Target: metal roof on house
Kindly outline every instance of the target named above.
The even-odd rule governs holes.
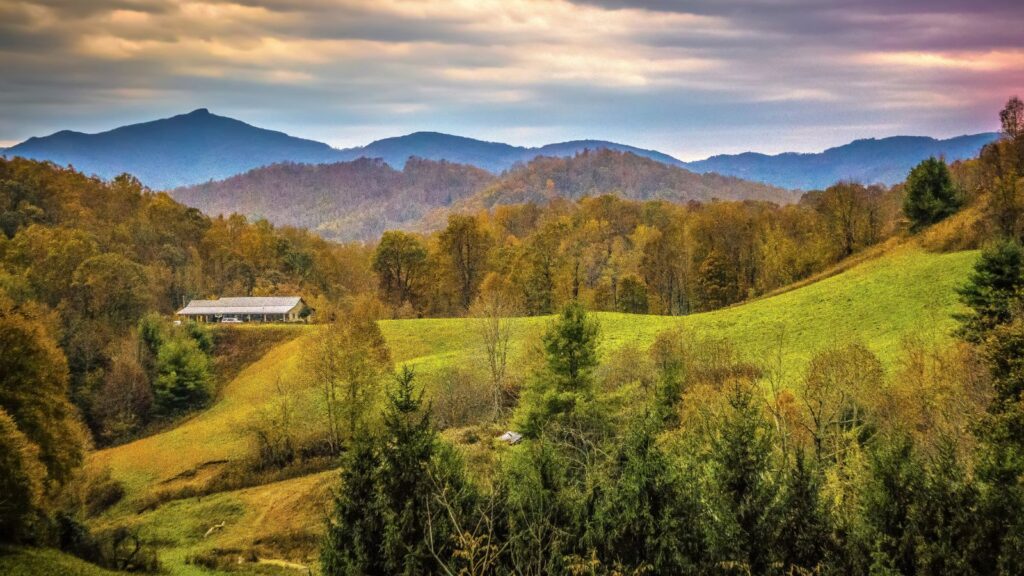
[[[287,314],[297,307],[302,301],[301,297],[294,296],[286,297],[230,297],[213,300],[193,300],[184,308],[178,311],[178,315],[226,315],[249,314]]]

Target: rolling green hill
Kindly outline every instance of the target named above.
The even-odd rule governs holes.
[[[92,454],[90,466],[109,466],[114,477],[126,482],[128,497],[97,522],[102,525],[128,522],[143,528],[144,533],[166,544],[162,557],[173,574],[201,573],[198,568],[184,565],[186,555],[210,548],[257,548],[287,534],[299,534],[312,541],[321,525],[334,473],[325,472],[237,491],[196,498],[179,499],[137,515],[139,503],[161,491],[199,485],[226,460],[236,459],[247,450],[245,428],[275,397],[282,385],[293,395],[315,402],[315,390],[303,373],[301,352],[307,338],[315,338],[316,326],[296,331],[296,337],[276,346],[222,388],[218,401],[209,409],[163,433]],[[699,335],[727,338],[753,362],[780,351],[787,376],[798,375],[817,350],[855,340],[865,343],[890,367],[898,358],[901,342],[910,335],[934,342],[948,339],[955,323],[951,315],[959,309],[955,288],[964,282],[978,253],[931,254],[913,245],[903,245],[839,274],[787,292],[731,308],[681,318],[604,313],[596,314],[602,329],[602,351],[606,353],[629,343],[645,348],[661,330],[682,327]],[[408,363],[424,376],[448,366],[480,362],[483,348],[471,319],[384,320],[381,325],[397,364]],[[511,366],[515,367],[529,342],[550,320],[546,318],[525,318],[515,320]],[[208,538],[204,536],[208,527],[223,521],[226,527]],[[260,330],[259,326],[241,326],[233,330]]]

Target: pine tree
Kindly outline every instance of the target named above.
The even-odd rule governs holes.
[[[423,408],[422,392],[415,389],[413,372],[406,366],[396,377],[396,387],[388,396],[382,435],[376,439],[360,435],[347,456],[341,491],[336,500],[335,511],[322,548],[322,566],[325,574],[333,576],[363,574],[414,575],[438,572],[437,559],[451,555],[451,526],[448,513],[462,513],[461,504],[453,511],[441,511],[435,500],[435,490],[464,494],[465,483],[460,462],[439,455],[437,435],[431,424],[429,411]]]
[[[829,522],[821,501],[820,487],[820,479],[817,471],[810,467],[802,450],[797,450],[795,461],[787,476],[781,511],[781,532],[783,536],[780,540],[780,558],[786,570],[792,573],[802,573],[797,571],[811,573],[823,566],[831,547]]]
[[[953,214],[962,206],[963,200],[955,188],[947,166],[944,161],[933,157],[923,161],[911,170],[907,178],[903,206],[905,215],[911,220],[911,230],[916,231],[926,226],[937,222]]]
[[[561,315],[542,337],[545,354],[545,370],[536,376],[528,389],[521,404],[519,419],[523,433],[535,438],[551,420],[581,415],[594,396],[593,383],[593,372],[598,363],[597,347],[599,332],[599,324],[589,317],[581,304],[573,302],[566,306]]]
[[[964,575],[977,574],[975,567],[977,556],[973,550],[978,541],[978,520],[976,516],[979,497],[978,487],[969,475],[957,453],[955,444],[949,440],[940,442],[938,450],[928,465],[916,504],[911,508],[911,519],[917,539],[916,544],[917,567],[920,574],[953,574]]]
[[[627,435],[615,459],[611,476],[605,480],[594,512],[595,520],[589,524],[587,537],[600,552],[606,562],[637,571],[648,570],[656,574],[678,574],[695,573],[703,552],[703,538],[699,516],[698,496],[684,480],[685,472],[672,463],[657,444],[656,433],[660,425],[659,420],[645,417]]]
[[[894,571],[898,574],[914,574],[916,565],[915,544],[916,535],[910,515],[922,483],[922,466],[915,454],[913,444],[909,437],[901,436],[882,443],[871,455],[869,478],[863,494],[864,514],[873,550],[873,571]]]
[[[751,574],[765,574],[777,556],[776,543],[778,532],[778,488],[772,473],[771,452],[771,440],[768,428],[755,398],[753,387],[746,383],[737,381],[732,384],[728,398],[729,410],[713,442],[711,474],[716,519],[712,539],[715,558],[722,563],[743,565]]]
[[[374,439],[364,433],[357,436],[352,442],[342,461],[341,487],[335,497],[334,513],[328,525],[321,551],[321,565],[323,574],[353,576],[386,574],[380,552],[383,548],[384,534],[383,518],[377,507],[376,498],[380,467],[380,457],[377,444]]]
[[[961,335],[970,342],[980,342],[988,332],[998,325],[1008,322],[1011,318],[1013,305],[1017,300],[1024,283],[1024,249],[1014,240],[1006,239],[986,247],[976,264],[967,284],[959,290],[962,302],[972,309],[970,313],[959,316],[962,325],[960,331]]]

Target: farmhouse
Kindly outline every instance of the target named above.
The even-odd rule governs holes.
[[[287,322],[304,321],[310,310],[301,297],[295,296],[285,297],[228,297],[215,300],[193,300],[185,307],[177,312],[178,316],[202,322],[218,322],[228,318],[244,322]]]

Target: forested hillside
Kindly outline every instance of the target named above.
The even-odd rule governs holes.
[[[411,158],[400,173],[381,161],[365,160],[322,165],[283,164],[257,169],[229,179],[171,191],[173,197],[210,215],[236,213],[265,218],[276,224],[309,227],[327,238],[339,240],[374,240],[388,229],[429,230],[441,227],[448,212],[478,211],[502,204],[545,203],[555,199],[577,199],[609,193],[628,200],[664,200],[678,203],[720,200],[763,200],[782,204],[797,201],[798,193],[715,174],[700,175],[630,153],[590,149],[566,158],[538,158],[495,177],[472,166]]]
[[[176,200],[212,215],[239,213],[255,218],[264,218],[276,224],[308,228],[329,239],[375,241],[384,230],[419,226],[421,218],[431,210],[449,206],[454,202],[471,195],[495,180],[491,174],[473,166],[411,158],[399,172],[383,161],[363,159],[346,162],[316,165],[306,164],[275,164],[220,181],[169,191]]]
[[[128,399],[115,396],[133,393],[120,387],[140,385],[135,376],[146,367],[154,380],[135,392],[144,406],[154,402],[160,359],[136,355],[140,319],[151,313],[169,314],[194,297],[240,294],[302,294],[315,303],[318,299],[335,300],[370,289],[368,251],[362,247],[334,245],[308,232],[289,228],[276,229],[265,222],[253,224],[238,216],[211,219],[161,193],[150,193],[129,175],[108,183],[48,164],[20,159],[0,160],[0,298],[6,311],[27,318],[42,341],[59,344],[61,356],[66,356],[70,395],[93,432],[102,440],[112,440],[132,433],[153,418],[179,412],[189,406],[165,406],[167,414],[147,408],[131,422],[122,421],[124,407],[109,403]],[[168,371],[188,356],[180,349],[179,358],[166,357]],[[154,333],[149,336],[154,356],[161,351]],[[196,398],[203,398],[201,381],[195,393]]]

